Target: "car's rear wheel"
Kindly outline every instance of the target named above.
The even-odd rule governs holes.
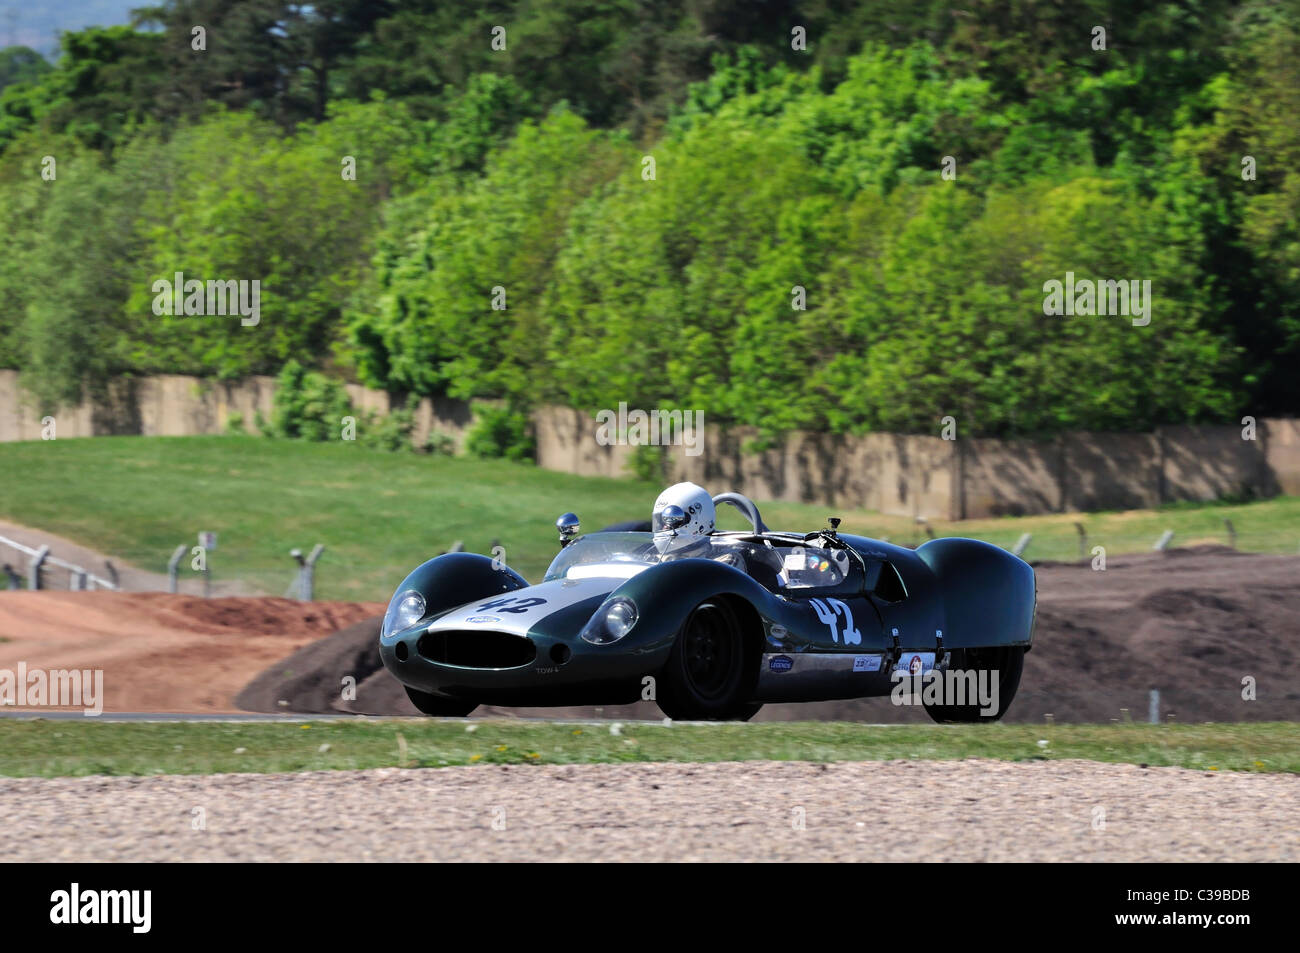
[[[676,639],[658,685],[657,700],[660,708],[671,718],[681,720],[749,720],[762,705],[749,701],[757,673],[757,655],[748,647],[738,615],[724,599],[711,599],[701,603],[691,612]]]
[[[478,707],[478,703],[459,700],[436,695],[414,689],[408,686],[404,686],[407,695],[412,703],[421,713],[431,716],[456,717],[465,717]]]
[[[924,704],[925,709],[934,721],[941,723],[965,723],[994,722],[1000,720],[1008,709],[1016,693],[1022,674],[1025,648],[1007,646],[987,648],[953,650],[948,670],[972,671],[976,673],[975,687],[997,693],[988,699],[996,698],[996,706],[986,714],[981,704]]]

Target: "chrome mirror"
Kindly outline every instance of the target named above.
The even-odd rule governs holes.
[[[559,517],[556,521],[556,527],[562,547],[568,544],[578,534],[580,526],[579,519],[576,514],[569,512]]]

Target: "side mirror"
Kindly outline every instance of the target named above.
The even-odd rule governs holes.
[[[574,513],[568,512],[559,517],[556,521],[556,527],[562,548],[572,541],[579,531],[580,526],[579,519]]]
[[[689,518],[685,511],[679,506],[675,505],[668,505],[661,511],[660,515],[661,523],[665,530],[675,531],[688,523]]]

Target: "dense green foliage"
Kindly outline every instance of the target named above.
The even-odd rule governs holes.
[[[520,453],[520,413],[545,400],[581,407],[691,407],[772,433],[791,428],[932,431],[951,413],[966,433],[1043,433],[1066,428],[1141,429],[1161,423],[1300,413],[1300,2],[1000,2],[888,4],[876,0],[619,2],[503,0],[470,12],[446,2],[171,0],[140,13],[140,25],[69,33],[53,70],[15,49],[0,57],[0,364],[23,369],[25,385],[46,407],[73,400],[120,374],[172,372],[228,377],[279,372],[286,363],[406,394],[496,399],[506,406],[471,442],[479,452]],[[262,282],[261,318],[154,315],[151,283],[174,275]],[[1044,282],[1077,278],[1150,281],[1152,319],[1044,315]],[[807,52],[790,48],[793,27],[807,28]],[[192,25],[206,26],[206,50],[193,49]],[[57,160],[57,179],[41,178],[45,156]],[[492,48],[493,27],[505,26],[506,49]],[[1106,49],[1095,49],[1094,26],[1106,27]]]
[[[15,83],[34,83],[51,70],[50,64],[36,51],[24,46],[16,46],[0,49],[0,90]]]

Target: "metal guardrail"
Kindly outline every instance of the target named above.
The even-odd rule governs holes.
[[[7,547],[25,559],[25,575],[7,562],[2,563],[7,578],[0,580],[0,588],[17,589],[39,589],[62,588],[58,585],[51,586],[52,570],[66,574],[68,590],[78,591],[98,589],[120,591],[118,573],[110,561],[104,561],[108,577],[98,575],[81,566],[51,555],[49,545],[34,548],[0,535],[0,547]],[[296,548],[290,554],[298,565],[298,572],[285,595],[304,601],[313,601],[316,565],[326,547],[318,542],[306,556]],[[192,547],[188,544],[180,544],[173,552],[168,562],[168,592],[177,593],[182,560]],[[204,550],[202,565],[195,570],[203,577],[204,597],[212,596],[211,569]],[[203,547],[193,547],[196,553]]]
[[[26,587],[35,590],[42,588],[41,572],[53,567],[67,571],[69,579],[69,589],[76,591],[99,589],[118,591],[117,581],[96,575],[83,567],[51,555],[49,545],[33,548],[1,535],[0,544],[6,546],[27,557]],[[9,589],[19,588],[20,577],[11,567],[7,573]],[[109,572],[114,573],[111,564],[106,563]]]

